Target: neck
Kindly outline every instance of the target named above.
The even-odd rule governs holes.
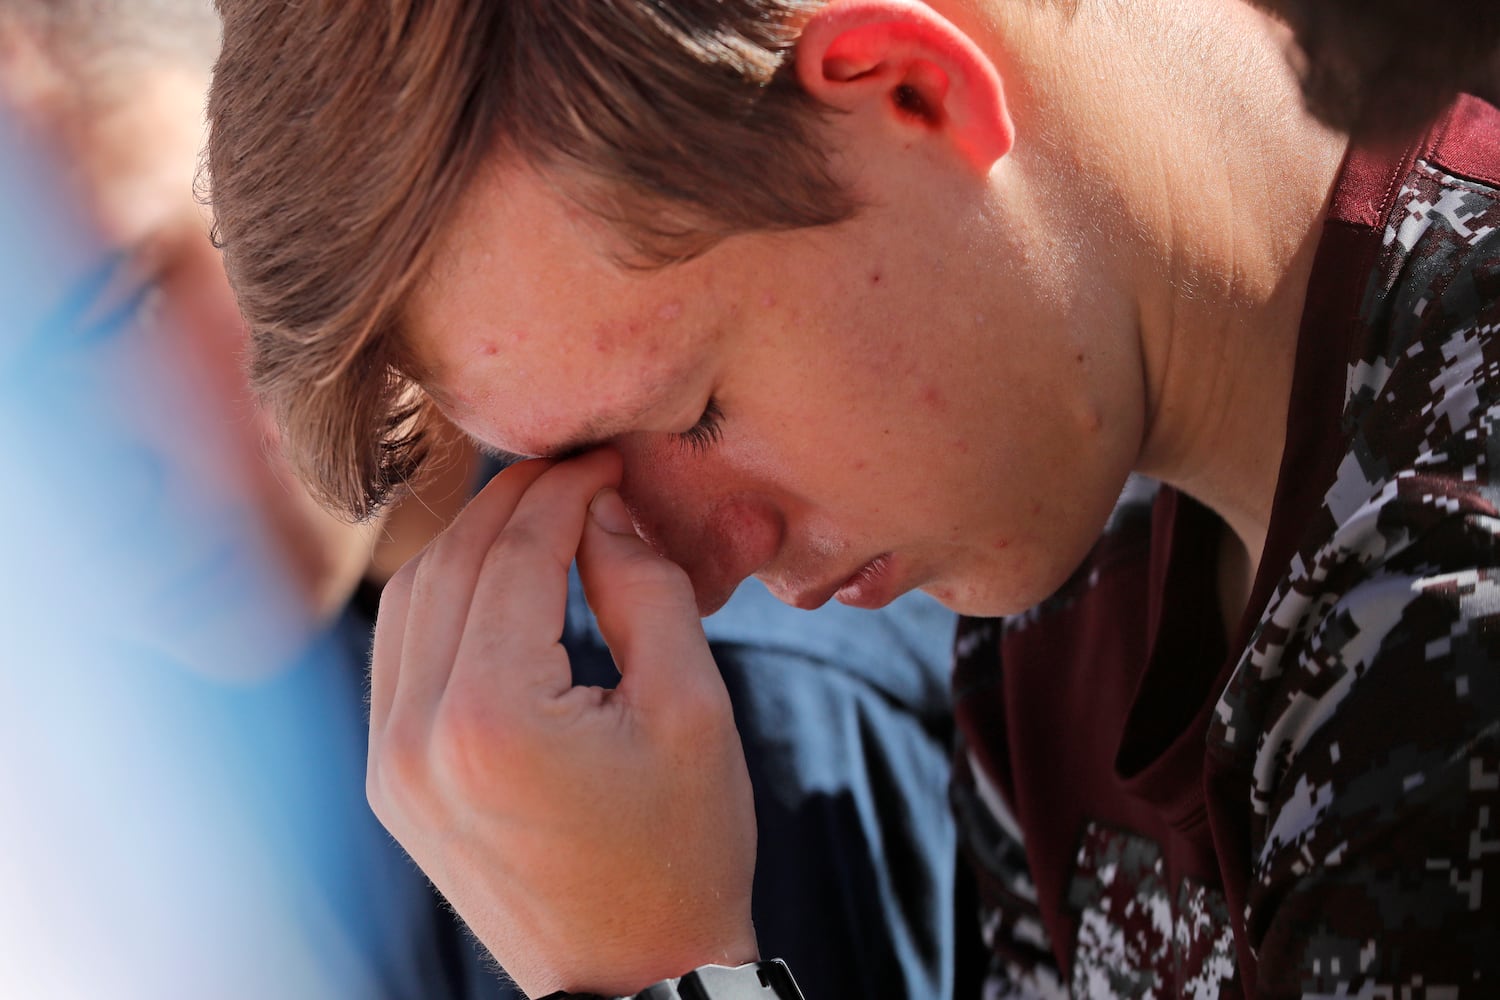
[[[1016,96],[1018,133],[1033,125],[1025,177],[1096,178],[1086,194],[1047,192],[1051,204],[1071,206],[1071,231],[1097,234],[1086,249],[1103,286],[1119,297],[1120,350],[1135,353],[1142,379],[1131,405],[1141,425],[1135,469],[1185,492],[1218,513],[1228,527],[1225,549],[1237,552],[1231,579],[1220,579],[1226,620],[1237,619],[1262,556],[1278,479],[1302,308],[1328,200],[1347,143],[1304,111],[1300,88],[1285,56],[1290,39],[1280,26],[1242,0],[1161,0],[1150,4],[1082,4],[1071,18],[1054,13],[1062,4],[1006,4],[1003,9],[1030,12],[1004,26],[1031,89]]]
[[[1131,5],[1126,26],[1139,60],[1112,69],[1124,88],[1113,99],[1163,111],[1147,119],[1097,115],[1088,122],[1101,158],[1114,157],[1119,188],[1112,198],[1135,245],[1116,255],[1135,302],[1145,390],[1145,426],[1136,469],[1188,493],[1220,515],[1248,554],[1248,573],[1252,578],[1263,550],[1278,476],[1302,309],[1328,199],[1347,143],[1306,114],[1298,83],[1284,56],[1290,40],[1277,24],[1239,0],[1165,0],[1158,4]],[[1121,168],[1120,149],[1134,154]]]

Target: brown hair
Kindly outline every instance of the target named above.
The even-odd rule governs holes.
[[[1427,124],[1460,91],[1473,92],[1492,101],[1500,99],[1500,4],[1492,0],[1466,0],[1440,5],[1401,0],[1255,0],[1285,19],[1295,34],[1302,56],[1299,67],[1308,108],[1325,122],[1364,137],[1410,133]]]
[[[281,423],[290,458],[321,500],[358,518],[370,516],[421,463],[431,403],[413,382],[399,327],[403,305],[430,263],[432,240],[479,166],[494,154],[520,158],[567,178],[570,193],[624,235],[635,265],[662,266],[690,257],[735,232],[832,224],[853,212],[851,196],[834,181],[809,131],[817,109],[796,84],[787,59],[800,25],[824,0],[219,0],[224,42],[210,97],[208,165],[218,241],[253,338],[252,379]]]

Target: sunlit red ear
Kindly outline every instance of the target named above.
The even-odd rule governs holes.
[[[968,35],[926,5],[912,0],[834,0],[811,17],[798,43],[797,68],[800,83],[810,95],[831,106],[850,111],[875,107],[903,122],[946,136],[975,168],[986,173],[1014,145],[1014,128],[1006,106],[1003,83],[993,62]]]

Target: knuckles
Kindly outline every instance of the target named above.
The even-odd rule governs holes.
[[[565,572],[571,560],[571,552],[565,555],[553,551],[553,546],[541,530],[527,522],[511,522],[500,532],[484,557],[483,573],[514,572],[514,566],[534,566],[541,560],[554,562]]]
[[[462,690],[448,692],[437,708],[430,745],[431,766],[455,794],[468,801],[492,800],[506,792],[506,775],[513,769],[506,765],[516,756],[517,747],[511,727],[492,713],[485,702],[478,698],[464,697]]]

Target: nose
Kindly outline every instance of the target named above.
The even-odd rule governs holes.
[[[628,462],[620,491],[642,537],[665,557],[682,567],[692,582],[700,615],[707,615],[721,608],[742,581],[773,560],[781,546],[785,529],[784,520],[773,500],[748,488],[744,483],[725,482],[706,467],[700,467],[695,475],[685,475],[669,464]]]

